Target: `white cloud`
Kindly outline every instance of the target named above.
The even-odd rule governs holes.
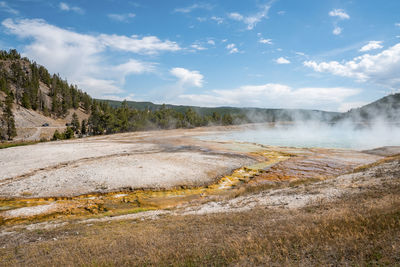
[[[192,44],[191,47],[192,48],[196,50],[201,50],[199,51],[204,50],[208,49],[204,47],[199,44],[195,43],[196,44]]]
[[[208,40],[207,43],[211,45],[215,45],[215,41],[213,40]]]
[[[176,67],[178,68],[173,68],[169,71],[173,76],[177,77],[179,83],[182,87],[186,86],[193,87],[202,87],[203,85],[203,75],[198,71],[191,71],[187,69],[183,68],[180,68]]]
[[[216,24],[222,24],[224,20],[223,18],[215,16],[212,16],[210,19],[216,22],[218,23]]]
[[[104,95],[104,99],[119,101],[125,101],[123,100],[131,101],[135,101],[135,100],[137,101],[134,94],[129,94],[124,96],[114,95]]]
[[[228,49],[230,54],[236,53],[240,52],[239,51],[235,44],[233,43],[229,44],[226,46],[227,51]]]
[[[245,16],[237,12],[235,12],[228,14],[228,18],[238,21],[240,21],[246,24],[248,30],[252,30],[258,23],[262,21],[262,19],[267,18],[268,12],[271,6],[269,5],[265,5],[261,7],[260,11],[255,14],[247,16]]]
[[[174,12],[181,13],[189,13],[196,9],[203,9],[210,10],[214,7],[212,5],[208,4],[193,4],[193,5],[186,7],[182,8],[178,8],[174,9]]]
[[[122,73],[122,78],[121,82],[124,83],[125,81],[125,77],[131,74],[140,74],[148,72],[154,72],[155,70],[155,65],[154,63],[144,62],[133,59],[129,59],[127,62],[111,67],[109,71],[114,72],[115,72],[115,76],[119,76],[117,74],[121,75]]]
[[[287,12],[285,11],[278,11],[277,14],[279,15],[283,15]]]
[[[107,15],[110,19],[121,22],[128,22],[129,20],[130,19],[135,17],[136,15],[133,13],[128,13],[126,14],[109,14]]]
[[[340,35],[342,32],[342,28],[338,26],[337,26],[333,29],[332,33],[335,35]]]
[[[104,94],[113,94],[122,92],[121,88],[124,84],[126,75],[145,73],[155,71],[155,64],[132,59],[128,58],[126,62],[116,65],[110,62],[104,54],[109,49],[121,50],[128,52],[143,54],[153,54],[164,51],[175,51],[181,49],[176,43],[168,41],[164,42],[153,36],[141,38],[134,36],[130,37],[117,35],[108,35],[104,34],[96,35],[82,34],[67,30],[48,24],[44,20],[32,19],[17,20],[7,19],[2,22],[8,33],[30,41],[23,49],[23,54],[43,65],[53,73],[60,73],[63,77],[67,77],[69,81],[76,84],[95,97],[100,97]]]
[[[116,81],[111,79],[105,79],[89,77],[88,77],[83,76],[79,77],[79,81],[76,83],[80,86],[79,87],[83,88],[90,93],[92,97],[103,97],[104,95],[118,93],[123,93],[123,91],[118,85]]]
[[[265,44],[272,44],[272,40],[270,39],[266,39],[263,38],[259,39],[259,42]]]
[[[361,90],[357,89],[340,87],[326,88],[317,88],[309,87],[294,89],[286,85],[269,83],[261,85],[246,85],[235,89],[213,90],[205,94],[183,94],[179,95],[179,99],[184,103],[189,104],[205,106],[222,106],[226,105],[246,107],[259,107],[282,108],[323,108],[337,109],[340,104],[348,97],[358,94]]]
[[[60,10],[65,11],[71,11],[75,12],[79,14],[84,14],[84,10],[82,8],[75,6],[71,6],[64,2],[60,2],[59,6]]]
[[[382,43],[382,41],[369,41],[368,44],[365,45],[358,51],[363,52],[364,52],[372,50],[379,49],[383,48]]]
[[[19,11],[9,6],[6,2],[2,1],[0,1],[0,9],[4,10],[6,12],[14,15],[18,15],[19,13]]]
[[[350,16],[342,9],[335,9],[329,12],[329,16],[336,17],[337,17],[343,20],[348,19],[350,19]]]
[[[341,20],[345,20],[350,19],[350,16],[342,9],[335,9],[329,12],[329,16],[334,17],[336,17],[340,19]],[[332,32],[335,35],[339,35],[342,33],[343,29],[337,25],[336,21],[334,24],[334,28]]]
[[[291,62],[287,59],[283,57],[280,57],[274,61],[278,64],[290,64]]]
[[[234,19],[232,20],[242,21],[244,18],[242,15],[236,12],[231,13],[229,14],[229,18]]]
[[[399,43],[375,55],[366,54],[356,57],[351,60],[342,62],[334,61],[318,63],[314,61],[305,61],[303,64],[317,72],[324,72],[331,73],[338,76],[353,78],[360,82],[371,82],[378,85],[384,86],[391,89],[400,89],[400,83],[399,71],[400,67],[400,43]]]
[[[162,41],[155,36],[148,36],[140,38],[134,35],[129,37],[121,35],[115,35],[101,34],[98,38],[102,44],[115,49],[130,52],[142,54],[155,54],[162,51],[177,51],[181,49],[177,43],[168,40]]]
[[[395,26],[400,27],[400,23],[395,23]]]

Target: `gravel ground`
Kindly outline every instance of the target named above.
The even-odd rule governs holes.
[[[190,206],[176,213],[186,215],[193,214],[197,215],[226,212],[238,212],[250,210],[259,207],[292,209],[296,209],[314,205],[322,201],[333,201],[343,196],[349,196],[367,191],[371,189],[379,188],[383,191],[385,187],[392,188],[400,185],[400,160],[394,160],[371,168],[364,171],[342,175],[336,178],[311,184],[274,190],[270,190],[255,194],[247,195],[224,201],[212,202],[197,206]]]
[[[147,132],[106,136],[68,141],[42,143],[35,145],[16,147],[0,150],[0,197],[37,197],[72,196],[96,192],[106,192],[144,188],[169,188],[179,186],[186,186],[201,185],[211,182],[220,176],[228,174],[235,169],[255,162],[255,160],[241,153],[228,152],[224,150],[214,150],[196,145],[194,139],[184,139],[189,131],[167,131]]]
[[[241,157],[235,157],[227,155],[211,155],[188,151],[186,152],[163,152],[122,156],[111,156],[98,159],[84,160],[54,169],[39,171],[33,175],[20,180],[12,181],[0,187],[0,196],[5,197],[17,196],[42,197],[79,195],[94,192],[101,192],[118,191],[135,188],[167,188],[183,185],[187,186],[200,185],[213,181],[215,177],[230,173],[234,169],[253,162],[253,160]]]

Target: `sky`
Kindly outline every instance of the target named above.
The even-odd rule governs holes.
[[[242,107],[319,109],[330,111],[346,111],[400,90],[400,0],[275,0],[270,1],[256,0],[241,1],[223,0],[194,1],[160,0],[133,1],[113,0],[46,1],[42,0],[2,0],[0,4],[0,50],[16,49],[23,55],[45,67],[96,98],[203,106],[229,106]]]

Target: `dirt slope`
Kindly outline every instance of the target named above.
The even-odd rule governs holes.
[[[38,112],[33,110],[27,109],[19,105],[14,105],[13,112],[17,130],[17,137],[13,139],[16,141],[36,141],[42,138],[49,139],[53,136],[55,130],[62,131],[66,128],[66,123],[70,123],[72,119],[72,114],[76,113],[77,115],[80,122],[84,119],[87,121],[90,115],[86,113],[79,109],[78,110],[70,109],[68,115],[64,118],[59,118],[55,119],[51,117],[44,116],[44,115]],[[49,126],[44,127],[42,126],[47,123]]]

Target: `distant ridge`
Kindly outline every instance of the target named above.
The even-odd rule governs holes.
[[[333,119],[336,121],[345,120],[350,120],[354,122],[369,122],[378,120],[387,122],[396,123],[400,123],[400,92],[395,94],[391,94],[359,108],[352,109],[345,113],[343,113]]]
[[[341,114],[338,112],[331,112],[318,110],[296,109],[263,108],[244,108],[221,106],[223,107],[205,107],[181,105],[163,104],[156,104],[149,102],[125,101],[128,107],[139,110],[147,110],[155,111],[164,108],[172,109],[178,112],[185,112],[188,108],[195,110],[200,116],[211,116],[215,112],[224,115],[228,114],[233,116],[242,118],[248,122],[266,122],[300,120],[311,120],[311,119],[328,121]],[[117,108],[122,106],[123,101],[96,99],[97,101],[106,103],[112,107]]]

